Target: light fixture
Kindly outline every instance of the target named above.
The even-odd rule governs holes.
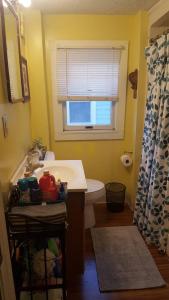
[[[7,3],[3,0],[3,5],[4,7],[8,7]]]
[[[19,0],[18,2],[25,7],[30,7],[31,5],[31,0]]]

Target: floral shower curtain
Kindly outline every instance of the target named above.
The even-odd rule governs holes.
[[[146,53],[148,72],[148,89],[145,119],[143,141],[142,158],[139,175],[138,186],[134,216],[134,222],[145,237],[147,241],[156,245],[161,251],[165,251],[167,243],[167,239],[169,231],[169,34],[163,35],[151,46],[146,49]]]

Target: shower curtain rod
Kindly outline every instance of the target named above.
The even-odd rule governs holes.
[[[165,35],[169,33],[169,27],[168,29],[164,31],[161,35],[157,35],[156,37],[149,39],[149,43],[152,44],[153,43],[163,35]]]
[[[165,35],[169,33],[169,27],[168,29],[164,31],[161,35],[157,35],[156,37],[149,39],[149,41],[150,45],[151,45],[163,35]]]

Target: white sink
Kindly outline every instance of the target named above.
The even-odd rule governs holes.
[[[76,174],[75,170],[74,170],[70,167],[64,166],[60,166],[57,165],[53,166],[45,166],[34,171],[34,175],[38,178],[38,181],[42,175],[43,177],[43,172],[47,170],[49,170],[50,174],[51,174],[55,177],[56,181],[59,179],[62,181],[69,182],[76,179],[77,174]]]
[[[79,160],[54,160],[50,161],[40,161],[45,165],[41,168],[36,169],[33,174],[33,176],[36,176],[39,180],[45,170],[49,170],[50,174],[55,176],[56,182],[59,178],[61,181],[69,183],[68,184],[68,191],[76,191],[74,192],[82,191],[86,191],[87,189],[87,185],[84,172],[83,166],[81,161]],[[22,173],[20,169],[19,175],[14,176],[12,180],[10,181],[14,184],[16,184],[19,178],[23,178],[24,171],[24,169]]]

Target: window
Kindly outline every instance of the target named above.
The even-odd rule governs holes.
[[[53,77],[54,111],[56,139],[60,140],[64,139],[67,140],[104,139],[123,138],[124,126],[125,104],[126,93],[127,61],[127,42],[86,42],[72,42],[66,41],[56,45],[53,51],[52,59]]]
[[[113,103],[110,101],[67,101],[65,105],[64,121],[64,129],[67,130],[78,130],[95,129],[99,129],[103,128],[108,129],[112,129],[113,127],[112,115],[113,113]]]

